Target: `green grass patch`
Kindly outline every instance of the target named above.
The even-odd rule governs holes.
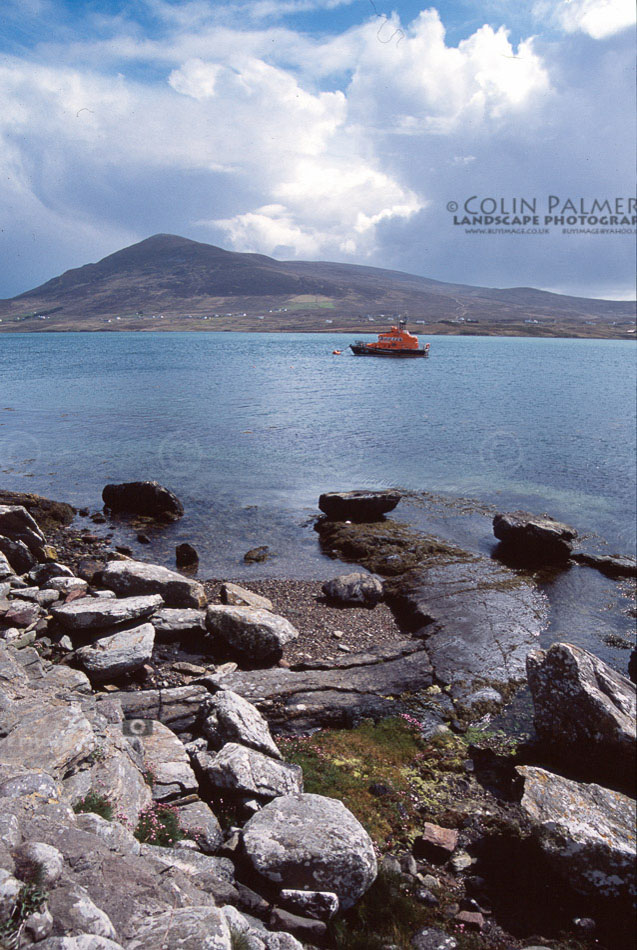
[[[296,311],[303,310],[305,311],[321,309],[326,309],[333,310],[335,306],[334,301],[316,301],[309,300],[305,301],[298,301],[288,302],[286,305],[286,311]]]
[[[155,803],[141,812],[137,826],[134,832],[135,837],[141,842],[166,847],[172,847],[178,841],[185,837],[185,832],[181,829],[175,808],[169,805]]]
[[[113,807],[108,798],[91,791],[82,799],[73,805],[74,812],[79,813],[94,813],[109,821],[113,819]]]

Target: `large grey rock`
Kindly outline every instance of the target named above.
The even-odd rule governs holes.
[[[571,555],[572,545],[577,533],[573,528],[546,516],[535,517],[522,512],[499,513],[494,516],[493,523],[494,534],[502,543],[502,550],[505,555],[511,556],[521,563],[555,563],[566,562]]]
[[[298,632],[294,626],[284,618],[262,609],[243,607],[212,605],[207,609],[206,622],[209,631],[220,636],[234,648],[254,659],[271,661],[280,658],[285,644],[298,638]]]
[[[243,845],[248,860],[256,872],[283,889],[303,889],[333,892],[338,896],[341,908],[346,909],[354,905],[374,881],[378,869],[372,841],[355,817],[340,801],[313,794],[302,794],[275,799],[249,820],[242,830]]]
[[[90,756],[97,744],[93,729],[77,702],[63,702],[58,705],[43,702],[36,691],[32,697],[15,703],[18,721],[7,736],[0,740],[0,762],[20,765],[25,762],[48,773],[56,780],[72,773]]]
[[[126,826],[120,823],[120,820],[111,821],[91,812],[77,814],[76,821],[79,828],[94,835],[104,841],[112,851],[122,854],[140,855],[141,851],[140,843]]]
[[[272,738],[267,722],[255,707],[240,695],[230,690],[220,690],[211,699],[210,712],[205,721],[204,732],[212,749],[221,749],[226,742],[234,742],[249,747],[278,759],[283,758]]]
[[[63,855],[53,846],[37,841],[25,842],[15,853],[19,863],[25,863],[37,868],[38,883],[44,886],[50,886],[56,882],[62,874],[64,863]]]
[[[322,586],[322,591],[329,599],[338,603],[359,605],[373,606],[383,600],[383,585],[379,578],[369,574],[355,572],[346,575],[342,575],[325,582]]]
[[[203,853],[207,854],[215,854],[223,842],[223,833],[216,817],[209,806],[204,801],[195,801],[179,806],[177,813],[180,826],[187,836],[194,839]]]
[[[226,790],[242,797],[255,797],[269,799],[279,796],[303,792],[303,770],[298,766],[273,760],[271,757],[236,743],[227,743],[216,755],[212,756],[201,752],[197,757],[197,762],[215,789]]]
[[[145,768],[151,774],[153,797],[158,801],[162,801],[197,790],[198,784],[183,744],[169,728],[160,722],[154,722],[152,730],[142,738]]]
[[[240,671],[212,677],[209,682],[216,688],[231,689],[253,703],[267,705],[269,721],[283,731],[305,732],[316,727],[334,727],[351,726],[363,718],[390,715],[398,710],[400,695],[421,691],[432,685],[432,666],[421,641],[405,640],[372,648],[363,654],[352,654],[303,671],[278,668],[245,672]]]
[[[77,658],[92,680],[98,682],[112,679],[141,668],[151,658],[154,644],[154,628],[149,622],[135,627],[121,630],[109,636],[99,638],[90,645],[82,647],[76,651]]]
[[[34,583],[42,587],[46,582],[55,577],[74,577],[73,573],[70,568],[57,562],[51,562],[37,566],[29,574],[29,579]]]
[[[0,551],[0,582],[11,579],[11,578],[15,577],[15,573],[8,560],[6,556]]]
[[[45,550],[46,540],[36,522],[24,507],[15,505],[0,505],[0,535],[15,541],[23,542],[37,560],[45,560]]]
[[[590,763],[593,757],[600,763],[600,780],[609,768],[615,772],[632,773],[634,766],[636,699],[636,687],[628,678],[615,671],[592,653],[568,643],[555,643],[547,650],[534,651],[527,657],[527,672],[535,710],[534,720],[539,736],[572,757],[577,754]]]
[[[10,565],[17,574],[23,574],[29,571],[38,561],[23,541],[13,539],[0,535],[0,551],[7,559]]]
[[[399,491],[390,490],[368,491],[359,490],[347,492],[331,492],[321,494],[319,498],[319,508],[332,520],[347,520],[364,522],[377,520],[396,507],[402,497]]]
[[[191,906],[172,910],[157,914],[150,914],[141,921],[132,939],[127,945],[127,950],[184,950],[232,950],[230,931],[222,910],[217,908],[206,906],[201,907]]]
[[[128,512],[134,514],[148,516],[158,520],[167,521],[175,521],[183,515],[184,509],[182,504],[174,493],[162,486],[156,481],[141,481],[116,484],[109,484],[104,487],[102,494],[102,498],[106,507],[115,512]]]
[[[67,629],[74,632],[102,630],[148,617],[163,604],[162,596],[156,594],[150,595],[108,599],[92,597],[84,597],[59,606],[52,607],[51,611],[56,620]]]
[[[77,884],[73,884],[56,888],[49,894],[47,903],[57,925],[66,935],[73,936],[89,933],[112,940],[117,940],[117,933],[108,915],[95,904],[85,889]]]
[[[635,802],[628,797],[595,784],[581,784],[535,767],[523,766],[516,769],[525,784],[520,806],[534,824],[540,845],[554,868],[576,890],[586,895],[619,898],[635,896],[635,834],[634,830]]]
[[[113,692],[111,696],[120,701],[126,720],[136,719],[159,720],[178,734],[190,731],[206,714],[210,697],[208,689],[202,685],[189,684],[185,686],[151,690]]]
[[[332,892],[289,889],[282,889],[279,895],[279,899],[285,906],[301,916],[322,920],[329,920],[339,911],[339,901],[337,895]]]
[[[503,685],[525,681],[526,654],[537,645],[537,638],[548,622],[546,600],[533,585],[507,568],[483,557],[477,557],[470,561],[460,560],[415,571],[395,581],[393,585],[392,603],[413,629],[426,638],[425,645],[437,679],[444,684],[452,684],[452,690],[460,699],[463,694],[470,695],[473,683]]]
[[[96,582],[122,596],[150,594],[160,594],[167,607],[179,607],[200,608],[206,605],[207,599],[202,585],[164,567],[133,560],[112,561],[96,576]]]
[[[205,610],[192,608],[168,608],[164,607],[156,611],[152,617],[153,626],[155,627],[156,639],[163,642],[168,642],[186,637],[197,636],[205,636],[207,632],[205,619],[206,615]]]
[[[57,576],[50,579],[42,585],[45,590],[66,594],[79,591],[86,592],[88,588],[88,582],[78,577]]]
[[[267,598],[238,585],[228,582],[221,585],[220,594],[220,598],[223,604],[234,606],[242,606],[258,608],[273,611],[273,603]]]

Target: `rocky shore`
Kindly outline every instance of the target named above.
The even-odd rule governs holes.
[[[468,553],[384,517],[401,502],[398,492],[329,493],[319,499],[318,542],[329,555],[353,565],[322,582],[262,581],[245,586],[225,580],[205,581],[127,556],[90,533],[73,530],[74,509],[36,496],[0,492],[0,946],[69,950],[118,949],[290,950],[325,946],[345,950],[485,950],[623,948],[633,945],[635,684],[583,649],[565,642],[538,649],[548,610],[534,572],[560,568],[573,557],[613,576],[635,576],[630,558],[585,560],[572,529],[546,518],[501,512],[493,522],[500,547],[494,559]],[[151,482],[105,489],[105,503],[161,521],[178,518],[183,510],[173,494]],[[536,737],[520,745],[484,723],[528,681],[534,701]]]

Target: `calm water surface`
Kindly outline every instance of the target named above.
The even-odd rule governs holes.
[[[633,343],[607,341],[450,337],[432,338],[430,360],[365,360],[346,354],[353,336],[317,334],[70,333],[0,335],[0,480],[4,487],[38,492],[95,509],[101,505],[101,491],[106,482],[155,478],[175,491],[186,505],[186,517],[153,537],[152,555],[170,564],[177,541],[191,540],[200,551],[202,576],[324,577],[338,571],[319,553],[311,522],[321,490],[402,486],[417,493],[398,508],[395,515],[486,553],[494,547],[490,524],[493,508],[522,508],[566,520],[587,536],[587,547],[629,554],[635,549],[635,366]],[[552,603],[555,634],[603,640],[609,631],[626,630],[617,586],[578,568],[559,580]],[[246,568],[241,555],[256,544],[268,544],[277,555],[263,566]],[[610,652],[618,665],[625,665],[624,651]],[[479,502],[459,506],[458,495]]]

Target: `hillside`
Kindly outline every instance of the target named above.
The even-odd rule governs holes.
[[[116,252],[99,261],[69,271],[11,299],[0,301],[1,331],[50,330],[192,329],[209,330],[372,330],[400,313],[408,315],[409,323],[421,323],[423,332],[446,333],[493,333],[517,335],[557,335],[629,338],[634,325],[634,303],[562,296],[530,288],[494,289],[446,283],[427,278],[379,268],[328,262],[278,261],[260,254],[236,253],[173,235],[159,234]]]

